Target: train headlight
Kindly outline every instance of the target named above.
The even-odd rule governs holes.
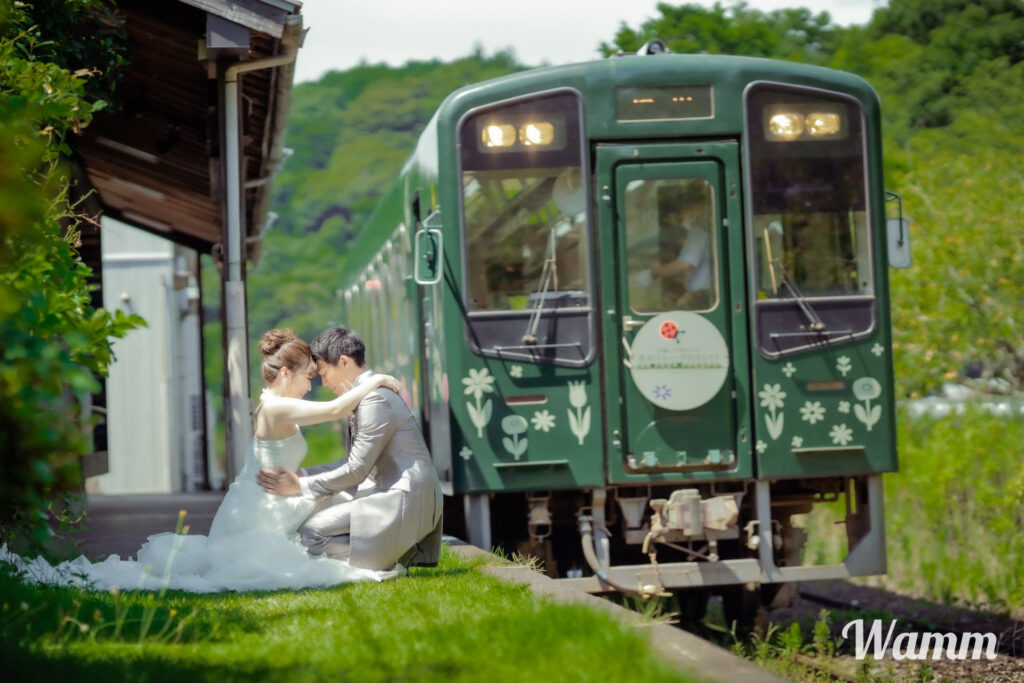
[[[768,122],[768,140],[791,141],[801,136],[804,131],[804,116],[798,112],[780,111],[770,115]]]
[[[482,140],[484,145],[489,148],[498,147],[509,147],[516,143],[516,132],[514,126],[506,124],[490,124],[483,127],[482,134]]]
[[[811,136],[818,137],[831,136],[837,134],[840,130],[840,117],[838,113],[832,112],[813,112],[807,115],[805,122],[806,130]]]
[[[528,122],[521,126],[519,130],[519,139],[522,144],[528,146],[541,146],[550,144],[554,138],[554,127],[551,123],[544,121]]]

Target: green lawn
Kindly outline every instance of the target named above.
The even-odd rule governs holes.
[[[0,576],[0,677],[5,680],[191,681],[195,680],[370,681],[479,680],[608,681],[688,681],[654,655],[643,638],[609,616],[581,607],[538,600],[526,589],[485,575],[472,563],[453,556],[446,548],[438,569],[414,570],[410,577],[383,584],[351,584],[327,590],[205,595],[170,592],[163,596],[139,592],[116,594],[27,585],[6,574]]]

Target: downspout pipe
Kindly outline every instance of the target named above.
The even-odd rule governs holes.
[[[300,15],[292,15],[288,19],[282,43],[284,50],[283,54],[268,58],[231,64],[224,72],[225,162],[225,197],[226,211],[225,236],[224,301],[226,325],[225,338],[227,383],[229,388],[227,412],[227,442],[229,479],[233,479],[242,469],[248,449],[252,430],[248,374],[248,342],[246,308],[246,285],[243,273],[244,245],[243,216],[244,212],[242,188],[244,182],[242,165],[239,76],[247,72],[290,65],[294,62],[301,41],[302,19]]]

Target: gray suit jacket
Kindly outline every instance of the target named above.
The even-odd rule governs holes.
[[[319,499],[338,495],[352,505],[351,544],[350,563],[354,566],[378,570],[391,568],[401,556],[440,524],[443,504],[441,486],[419,427],[403,400],[391,390],[382,388],[371,392],[359,405],[350,420],[352,424],[351,438],[345,438],[349,457],[330,464],[307,468],[302,481],[309,494]]]

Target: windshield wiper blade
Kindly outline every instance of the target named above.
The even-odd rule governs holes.
[[[549,287],[553,287],[552,292],[558,292],[558,284],[556,250],[556,238],[554,226],[550,226],[549,231],[549,237],[546,255],[542,270],[538,289],[536,306],[531,314],[526,331],[521,339],[523,344],[533,345],[537,344],[537,332],[540,323],[541,315],[545,308],[545,302]]]
[[[810,305],[800,290],[796,286],[784,265],[780,261],[775,261],[774,265],[778,267],[779,272],[781,276],[781,281],[791,292],[798,306],[809,321],[808,330],[815,332],[823,332],[826,328],[825,324]]]

